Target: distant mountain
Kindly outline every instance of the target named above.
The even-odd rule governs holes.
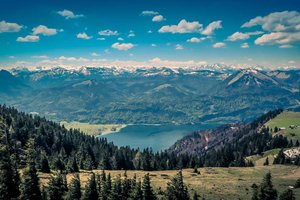
[[[100,123],[176,123],[180,124],[199,123],[230,123],[240,121],[248,121],[269,110],[281,108],[299,109],[300,100],[299,91],[300,70],[286,71],[264,71],[258,66],[242,69],[238,66],[229,67],[224,65],[217,64],[191,68],[168,68],[164,67],[156,68],[98,68],[84,67],[76,69],[55,68],[51,69],[39,69],[32,71],[25,69],[11,69],[10,79],[19,84],[2,87],[7,91],[0,95],[5,96],[11,90],[19,90],[21,84],[27,84],[31,89],[22,89],[23,93],[1,102],[15,106],[23,111],[30,112],[35,112],[57,121],[65,120],[70,121],[74,120],[87,122]]]
[[[0,94],[8,96],[14,95],[18,95],[16,94],[19,93],[23,92],[23,90],[28,89],[28,86],[27,86],[9,72],[5,70],[0,70]]]

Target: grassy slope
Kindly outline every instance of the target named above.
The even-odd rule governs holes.
[[[278,189],[280,193],[291,185],[295,183],[296,179],[300,177],[300,168],[295,166],[272,165],[270,166],[258,166],[251,168],[200,168],[201,175],[194,174],[192,169],[183,169],[184,181],[188,186],[191,192],[195,191],[206,199],[251,199],[252,191],[250,186],[254,183],[259,184],[266,172],[271,171],[273,178],[274,186]],[[157,192],[160,187],[164,191],[170,179],[178,172],[174,170],[169,171],[160,171],[150,172],[152,183]],[[138,178],[142,178],[143,175],[149,172],[139,171],[127,171],[128,177],[132,177],[135,173]],[[86,171],[82,171],[80,175],[83,187],[87,180],[90,172]],[[42,184],[46,183],[49,177],[49,174],[40,174]],[[119,170],[117,171],[105,171],[112,174],[112,178],[119,174],[123,175],[124,171]],[[300,199],[300,189],[295,189],[296,199]],[[68,180],[69,182],[73,175],[68,175]],[[95,173],[101,173],[101,170],[94,170]]]
[[[280,127],[284,127],[287,129],[285,130],[281,130],[280,133],[288,137],[288,139],[296,139],[300,140],[300,128],[294,129],[290,129],[289,126],[292,125],[299,125],[300,127],[300,112],[283,112],[273,119],[266,123],[266,126],[273,129],[274,131],[275,126]],[[289,133],[294,133],[297,135],[293,136]]]
[[[79,129],[83,132],[89,135],[110,134],[108,133],[117,132],[118,132],[127,125],[121,124],[94,124],[78,122],[71,122],[69,123],[64,121],[60,123],[65,126],[68,129],[72,128],[75,129]]]

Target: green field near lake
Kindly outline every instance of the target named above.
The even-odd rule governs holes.
[[[266,123],[266,126],[273,130],[274,132],[274,128],[277,126],[279,128],[284,128],[278,132],[285,136],[287,136],[288,139],[300,140],[300,112],[283,112],[273,119]],[[296,126],[293,128],[291,128],[291,126]]]

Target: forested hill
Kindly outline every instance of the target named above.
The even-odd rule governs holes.
[[[129,147],[118,147],[104,139],[100,139],[85,135],[77,130],[68,130],[58,124],[37,116],[33,116],[19,112],[16,109],[0,106],[0,116],[1,142],[2,150],[8,150],[1,155],[9,155],[10,162],[14,163],[14,166],[19,169],[24,168],[28,160],[26,152],[32,152],[31,155],[38,170],[46,172],[50,170],[59,170],[69,172],[73,172],[82,169],[124,169],[161,170],[187,168],[192,168],[196,166],[244,166],[251,165],[251,163],[246,163],[244,157],[253,154],[259,153],[268,149],[285,147],[287,142],[286,138],[280,137],[273,138],[268,134],[267,129],[263,129],[264,134],[261,134],[256,131],[265,121],[277,115],[280,111],[270,112],[248,125],[241,129],[241,131],[231,140],[232,134],[223,134],[223,141],[209,148],[207,152],[201,153],[196,152],[191,154],[185,152],[169,151],[154,153],[150,149],[140,150],[132,149]]]
[[[10,158],[17,168],[22,168],[26,165],[27,159],[26,152],[31,151],[38,170],[45,171],[49,171],[49,168],[56,170],[61,170],[71,172],[78,171],[78,169],[132,169],[153,170],[176,169],[184,167],[189,167],[191,157],[183,159],[179,157],[170,155],[166,152],[158,153],[154,153],[149,148],[142,151],[133,149],[129,147],[117,147],[112,143],[108,143],[106,139],[101,139],[86,135],[77,130],[68,130],[56,123],[47,120],[38,116],[33,116],[20,112],[13,108],[9,108],[4,106],[0,106],[0,123],[1,145],[8,149]],[[185,162],[179,162],[180,159]]]
[[[235,166],[248,166],[253,164],[246,162],[245,157],[252,155],[262,154],[264,152],[272,149],[299,146],[299,140],[288,140],[287,138],[281,135],[272,136],[272,130],[265,126],[266,122],[275,117],[283,111],[281,110],[274,110],[262,116],[256,120],[250,123],[241,123],[223,126],[220,127],[214,130],[199,131],[187,136],[180,140],[170,147],[168,151],[170,154],[183,155],[198,156],[202,159],[202,163],[206,166],[218,166],[222,167]]]

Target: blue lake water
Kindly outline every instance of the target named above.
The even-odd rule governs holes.
[[[115,144],[119,146],[129,146],[133,148],[138,148],[143,149],[149,147],[151,147],[154,151],[158,151],[166,149],[176,142],[178,140],[185,136],[190,134],[194,131],[198,130],[211,129],[220,126],[215,124],[208,124],[186,125],[177,125],[172,124],[168,125],[129,125],[123,128],[120,132],[98,137],[104,137],[111,141]]]

